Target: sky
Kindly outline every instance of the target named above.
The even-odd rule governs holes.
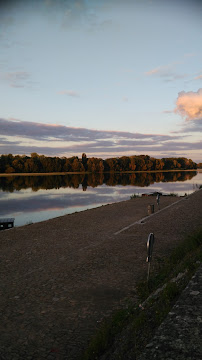
[[[145,154],[158,158],[169,157],[186,157],[198,162],[202,161],[202,0],[196,0],[23,0],[0,1],[0,154],[24,154],[29,155],[33,152],[50,156],[70,157],[79,156],[84,152],[90,157],[106,158]]]

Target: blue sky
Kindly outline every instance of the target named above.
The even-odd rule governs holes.
[[[54,156],[80,156],[84,151],[89,156],[106,158],[114,156],[146,154],[159,158],[173,156],[185,156],[198,162],[202,160],[202,143],[201,139],[202,121],[202,15],[202,2],[198,0],[132,0],[121,1],[117,0],[64,0],[8,1],[0,9],[0,153],[27,154],[33,152]]]

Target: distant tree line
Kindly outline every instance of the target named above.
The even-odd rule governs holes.
[[[84,152],[81,158],[74,156],[69,158],[63,157],[62,158],[56,157],[49,157],[35,153],[32,153],[31,156],[21,155],[23,156],[9,154],[0,156],[0,173],[41,173],[64,172],[89,172],[93,173],[114,172],[137,171],[168,170],[184,169],[187,170],[197,168],[197,164],[191,160],[183,157],[175,158],[166,158],[158,159],[145,155],[124,156],[116,158],[110,158],[105,160],[93,157],[88,158]]]

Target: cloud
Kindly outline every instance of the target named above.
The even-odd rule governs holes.
[[[193,143],[185,142],[172,141],[167,143],[158,143],[153,142],[145,144],[135,143],[127,145],[117,145],[112,143],[109,145],[103,142],[101,147],[98,147],[96,143],[88,143],[83,145],[79,144],[71,145],[72,144],[55,148],[41,144],[41,146],[35,146],[31,144],[26,146],[20,145],[15,145],[10,144],[2,146],[0,144],[0,153],[5,154],[11,153],[16,154],[22,155],[27,154],[34,152],[48,156],[63,156],[70,157],[75,155],[80,156],[84,151],[90,157],[92,156],[105,158],[126,156],[142,154],[148,154],[152,156],[160,158],[163,157],[163,154],[167,154],[167,156],[171,156],[175,153],[175,156],[180,156],[181,152],[183,151],[184,156],[190,158],[194,157],[189,155],[191,151],[193,155],[196,152],[201,153],[202,142],[197,142]]]
[[[173,113],[173,110],[164,110],[163,113],[168,114]]]
[[[163,78],[165,78],[166,83],[167,82],[174,81],[188,77],[187,76],[187,74],[180,74],[175,71],[175,69],[176,65],[180,63],[180,62],[177,62],[177,61],[170,64],[161,66],[158,67],[150,70],[151,71],[145,72],[146,77],[147,76],[155,76]]]
[[[181,129],[177,131],[173,131],[172,133],[174,134],[185,133],[202,133],[202,119],[196,119],[198,120],[194,120],[184,123]]]
[[[12,145],[16,144],[14,145],[19,144],[20,146],[20,141],[12,141],[11,143],[11,140],[7,140],[6,138],[2,137],[0,137],[0,142],[1,146],[3,144],[9,145],[10,146],[12,142]]]
[[[1,75],[1,78],[6,81],[9,85],[11,87],[19,88],[24,87],[27,85],[30,78],[30,74],[28,72],[24,71],[17,71],[15,72],[8,72],[4,74]]]
[[[63,95],[67,95],[73,97],[80,97],[79,93],[72,90],[62,90],[64,91],[59,91],[58,93]]]
[[[187,120],[193,120],[202,119],[202,88],[201,88],[196,92],[191,91],[189,92],[185,92],[183,91],[178,94],[178,97],[176,103],[176,107],[174,111],[174,112],[179,114]]]
[[[121,140],[135,140],[140,139],[145,140],[149,139],[157,141],[164,141],[173,138],[168,135],[147,134],[127,132],[115,131],[93,130],[94,129],[80,128],[68,127],[63,125],[53,124],[46,124],[31,122],[23,121],[16,119],[8,119],[0,118],[1,136],[18,136],[23,138],[32,139],[40,141],[44,141],[52,142],[53,140],[62,141],[77,142],[81,143],[81,141],[88,142],[94,141],[98,143],[103,140],[105,141],[109,140],[111,143],[115,143]]]
[[[183,55],[185,56],[183,57],[187,58],[196,56],[196,53],[188,53]]]
[[[76,30],[81,27],[85,30],[92,32],[99,31],[104,31],[114,25],[110,16],[102,11],[102,5],[98,3],[100,2],[95,0],[91,1],[79,0],[74,1],[70,0],[45,0],[44,2],[45,10],[50,18],[54,20],[55,13],[59,13],[60,24],[62,29],[65,30],[69,29]]]
[[[147,76],[156,75],[156,74],[161,75],[164,70],[163,71],[164,67],[158,67],[156,68],[151,70],[147,72],[145,72],[146,77]]]
[[[0,140],[0,153],[5,154],[11,153],[16,154],[29,154],[33,152],[51,156],[64,156],[69,157],[75,155],[80,156],[84,151],[89,156],[93,156],[105,158],[110,157],[127,155],[148,154],[157,157],[161,157],[162,153],[168,152],[168,156],[172,156],[173,152],[187,152],[187,157],[190,157],[190,150],[196,151],[201,149],[202,143],[198,142],[193,143],[184,141],[185,136],[178,133],[170,135],[135,133],[129,132],[96,130],[84,128],[76,128],[60,125],[46,124],[30,122],[25,122],[15,119],[6,119],[0,118],[1,137]]]
[[[198,75],[200,76],[195,77],[194,80],[202,80],[202,75]]]

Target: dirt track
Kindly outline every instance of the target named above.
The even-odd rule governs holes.
[[[119,234],[115,235],[118,231],[143,218],[147,215],[147,206],[155,202],[155,198],[137,198],[133,200],[125,201],[31,225],[0,232],[1,288],[0,311],[1,315],[0,332],[0,356],[1,360],[28,359],[77,359],[82,352],[103,317],[109,314],[123,303],[127,297],[135,296],[135,284],[141,278],[146,276],[147,268],[146,261],[146,241],[150,232],[154,232],[155,236],[154,261],[156,256],[166,255],[185,235],[201,225],[202,213],[202,189],[186,198],[162,197],[160,201],[161,209],[173,203],[175,204],[159,212],[155,203],[155,215],[149,216],[143,224],[135,224]]]

